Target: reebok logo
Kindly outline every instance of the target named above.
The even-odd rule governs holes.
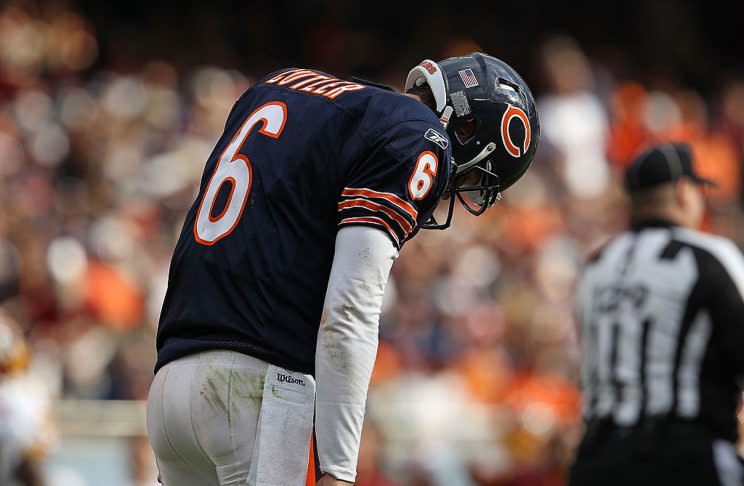
[[[295,377],[283,374],[278,372],[277,374],[277,378],[279,382],[284,382],[292,384],[298,384],[302,386],[306,386],[303,380],[299,378],[295,378]]]
[[[441,148],[446,150],[447,146],[448,148],[449,140],[445,136],[433,129],[429,128],[425,133],[424,137],[429,140],[441,147]]]

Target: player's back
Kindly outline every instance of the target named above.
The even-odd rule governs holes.
[[[223,135],[208,159],[197,199],[189,211],[172,259],[168,288],[158,331],[158,368],[178,357],[209,349],[233,349],[290,369],[307,372],[312,370],[316,336],[339,224],[360,224],[382,228],[398,247],[415,233],[416,224],[433,211],[446,183],[450,160],[445,136],[424,138],[426,131],[437,127],[437,117],[420,102],[376,86],[341,80],[320,72],[298,69],[278,71],[246,92],[232,108]]]

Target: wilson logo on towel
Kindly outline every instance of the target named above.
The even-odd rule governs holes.
[[[279,382],[284,382],[292,384],[298,384],[302,386],[306,386],[303,380],[302,379],[280,373],[277,373],[277,378]]]

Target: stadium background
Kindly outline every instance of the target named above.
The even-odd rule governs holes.
[[[11,1],[0,2],[0,296],[5,319],[14,319],[23,327],[34,349],[27,393],[54,411],[54,429],[50,429],[46,467],[51,485],[155,485],[152,459],[142,432],[142,403],[152,377],[154,331],[166,283],[170,254],[207,156],[235,99],[258,77],[282,66],[316,67],[343,77],[354,74],[400,87],[407,70],[426,56],[435,59],[481,50],[504,59],[521,72],[538,99],[543,135],[534,166],[494,210],[477,219],[458,213],[452,231],[423,234],[406,246],[394,269],[382,319],[381,339],[360,466],[360,486],[386,485],[380,472],[402,485],[561,485],[579,432],[578,356],[571,307],[571,290],[584,254],[598,241],[622,227],[627,213],[617,174],[640,148],[653,141],[685,140],[693,146],[701,171],[722,184],[710,194],[706,227],[743,243],[741,186],[744,149],[744,64],[741,57],[741,2],[642,1],[610,2],[459,2],[447,4],[327,1],[187,2]]]

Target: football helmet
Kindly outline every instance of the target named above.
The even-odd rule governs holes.
[[[453,171],[445,194],[449,194],[450,202],[446,221],[440,225],[434,218],[422,226],[428,229],[444,229],[450,225],[455,197],[476,217],[499,200],[502,192],[513,184],[526,172],[534,157],[539,142],[540,128],[536,104],[527,84],[510,66],[500,60],[482,53],[472,53],[465,56],[449,58],[439,62],[426,59],[408,73],[404,91],[419,94],[430,90],[433,98],[431,102],[452,143]]]

